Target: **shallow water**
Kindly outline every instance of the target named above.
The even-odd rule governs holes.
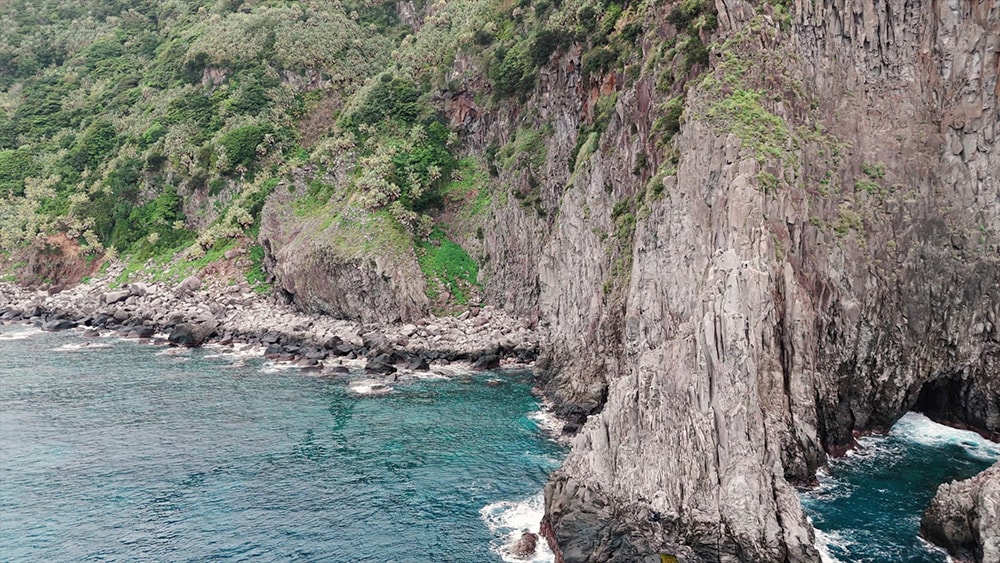
[[[295,370],[266,369],[261,359],[220,355],[218,350],[170,351],[105,337],[99,350],[75,333],[40,334],[22,325],[0,327],[0,553],[5,561],[127,560],[131,561],[258,560],[360,561],[499,561],[504,542],[522,526],[536,527],[541,514],[539,491],[564,454],[563,447],[546,437],[530,416],[540,407],[530,393],[530,374],[503,374],[500,386],[487,385],[493,374],[397,384],[388,395],[373,397],[349,392],[349,379],[312,377]]]
[[[920,518],[941,483],[973,476],[1000,459],[1000,445],[986,440],[974,432],[959,430],[937,424],[917,413],[908,413],[885,435],[860,438],[860,446],[841,459],[831,460],[828,471],[820,474],[820,487],[801,496],[803,506],[817,530],[817,541],[826,562],[901,562],[930,563],[947,561],[947,554],[918,538]]]

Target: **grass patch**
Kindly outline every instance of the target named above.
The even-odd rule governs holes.
[[[246,280],[252,289],[259,293],[269,293],[271,288],[266,282],[267,274],[263,267],[264,249],[259,245],[255,245],[249,249],[248,255],[252,264],[245,274]]]
[[[784,161],[788,154],[785,148],[790,136],[786,122],[780,117],[768,111],[761,103],[763,93],[755,90],[737,89],[728,96],[712,105],[708,110],[706,116],[715,126],[733,133],[739,137],[743,145],[755,152],[759,160],[765,160],[769,157]]]
[[[432,301],[436,301],[444,290],[448,292],[456,304],[467,305],[471,292],[478,287],[478,265],[462,247],[448,239],[440,229],[435,229],[428,239],[416,242],[416,250],[419,264],[427,281],[427,295]]]

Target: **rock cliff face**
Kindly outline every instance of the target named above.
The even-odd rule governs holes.
[[[996,326],[1000,299],[998,152],[995,147],[1000,8],[989,2],[801,2],[791,16],[746,3],[718,1],[718,43],[708,75],[689,89],[677,146],[678,166],[652,193],[632,172],[639,152],[654,154],[648,79],[619,90],[614,115],[595,153],[570,176],[560,168],[588,106],[588,92],[575,84],[572,59],[551,64],[534,99],[538,121],[553,124],[539,214],[512,201],[498,211],[483,247],[492,256],[518,257],[493,263],[493,295],[518,294],[537,278],[536,305],[553,339],[549,367],[552,396],[571,404],[564,412],[592,413],[546,492],[548,539],[563,561],[633,561],[663,553],[691,560],[814,561],[819,557],[790,482],[808,482],[827,454],[851,447],[853,432],[887,428],[914,406],[941,420],[995,433],[1000,426],[1000,335]]]
[[[927,539],[946,548],[958,562],[971,561],[983,562],[1000,561],[1000,462],[971,479],[941,485],[930,506],[921,518],[921,533]]]
[[[429,312],[429,302],[425,294],[424,278],[411,247],[393,244],[392,229],[377,224],[379,218],[352,212],[351,207],[336,199],[327,213],[305,213],[295,208],[296,192],[300,195],[307,189],[305,179],[313,171],[303,170],[290,186],[280,183],[268,199],[262,214],[260,235],[268,270],[275,278],[276,284],[301,310],[369,323],[392,323],[420,318]],[[332,184],[344,185],[343,177],[328,179]]]
[[[984,0],[815,0],[787,8],[736,0],[715,0],[718,29],[700,38],[712,44],[709,67],[697,63],[667,82],[684,100],[679,132],[672,140],[657,123],[665,115],[662,77],[680,61],[663,60],[663,45],[678,35],[665,9],[646,12],[637,73],[583,77],[580,47],[559,52],[540,72],[537,87],[526,103],[490,110],[476,106],[475,95],[485,85],[472,61],[459,57],[452,78],[464,87],[444,104],[472,153],[513,142],[522,130],[544,132],[544,151],[529,163],[500,166],[492,210],[482,226],[486,299],[522,316],[537,315],[551,343],[539,366],[562,413],[581,427],[565,464],[547,486],[544,533],[560,561],[659,561],[662,553],[687,561],[818,561],[814,539],[791,484],[809,483],[827,455],[851,447],[855,431],[886,429],[911,407],[944,421],[992,433],[1000,432],[1000,153],[996,148],[1000,61],[1000,5]],[[280,283],[306,308],[375,321],[414,315],[427,307],[412,258],[372,264],[322,250],[329,223],[291,220],[291,204],[274,195],[261,232]],[[605,127],[588,132],[602,110]]]

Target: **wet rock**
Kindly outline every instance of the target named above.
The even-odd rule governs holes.
[[[429,365],[426,359],[420,356],[416,356],[409,359],[406,364],[406,369],[413,371],[426,371],[430,369]]]
[[[264,354],[265,359],[275,359],[280,357],[284,352],[283,347],[279,344],[271,344],[266,347]]]
[[[539,537],[538,535],[527,530],[523,530],[522,535],[518,541],[511,547],[511,555],[521,559],[527,559],[531,557],[535,554]]]
[[[495,354],[486,354],[478,357],[473,364],[474,369],[481,370],[489,370],[498,368],[500,364],[500,357]]]
[[[153,337],[155,333],[155,328],[151,326],[140,325],[138,326],[129,327],[126,334],[126,337],[133,338],[140,338],[140,339]]]
[[[921,519],[920,532],[925,539],[942,547],[958,562],[1000,562],[1000,461],[985,471],[969,479],[940,485],[936,494]]]
[[[368,373],[392,374],[396,372],[397,368],[389,363],[375,359],[371,359],[366,363],[365,370]]]
[[[173,344],[188,347],[200,347],[215,331],[215,327],[211,325],[197,325],[190,323],[182,323],[175,326],[168,336],[168,341]]]
[[[43,323],[41,329],[47,331],[58,331],[76,328],[79,324],[74,321],[66,319],[55,319]]]

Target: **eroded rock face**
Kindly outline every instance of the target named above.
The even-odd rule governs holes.
[[[945,548],[956,562],[1000,562],[1000,461],[982,473],[969,479],[941,485],[921,520],[921,535],[928,540]]]
[[[571,175],[561,167],[590,94],[573,80],[573,65],[558,61],[543,71],[535,98],[538,120],[553,124],[540,215],[513,202],[497,211],[496,230],[483,242],[487,253],[517,257],[513,266],[495,262],[494,294],[535,287],[541,323],[550,330],[550,395],[589,414],[568,458],[547,486],[545,534],[560,561],[633,561],[665,553],[689,561],[817,561],[814,539],[790,482],[808,483],[827,454],[851,447],[855,430],[885,430],[914,405],[936,418],[990,432],[1000,430],[1000,281],[996,62],[1000,9],[990,4],[822,1],[797,3],[792,20],[743,2],[718,2],[720,43],[733,40],[714,61],[715,83],[705,81],[688,91],[676,175],[666,177],[661,196],[649,198],[644,178],[633,173],[638,152],[653,154],[647,78],[619,91],[614,115],[595,153]],[[779,124],[764,133],[741,125],[745,115]],[[616,210],[625,200],[636,213],[633,233]],[[518,280],[516,269],[537,277],[537,287]],[[541,231],[541,242],[520,237]]]
[[[300,194],[307,189],[303,178],[298,178],[292,187],[282,184],[276,187],[263,209],[259,239],[264,249],[267,268],[275,277],[274,283],[293,300],[296,306],[305,311],[369,323],[388,323],[413,320],[429,314],[430,304],[426,296],[424,278],[411,248],[404,251],[364,240],[379,230],[378,226],[360,224],[369,219],[366,214],[331,221],[330,212],[308,215],[297,214],[294,205],[296,189]],[[343,187],[347,181],[342,176],[325,180]],[[339,221],[346,221],[350,228],[346,230]],[[341,209],[339,213],[350,214],[350,210]]]

